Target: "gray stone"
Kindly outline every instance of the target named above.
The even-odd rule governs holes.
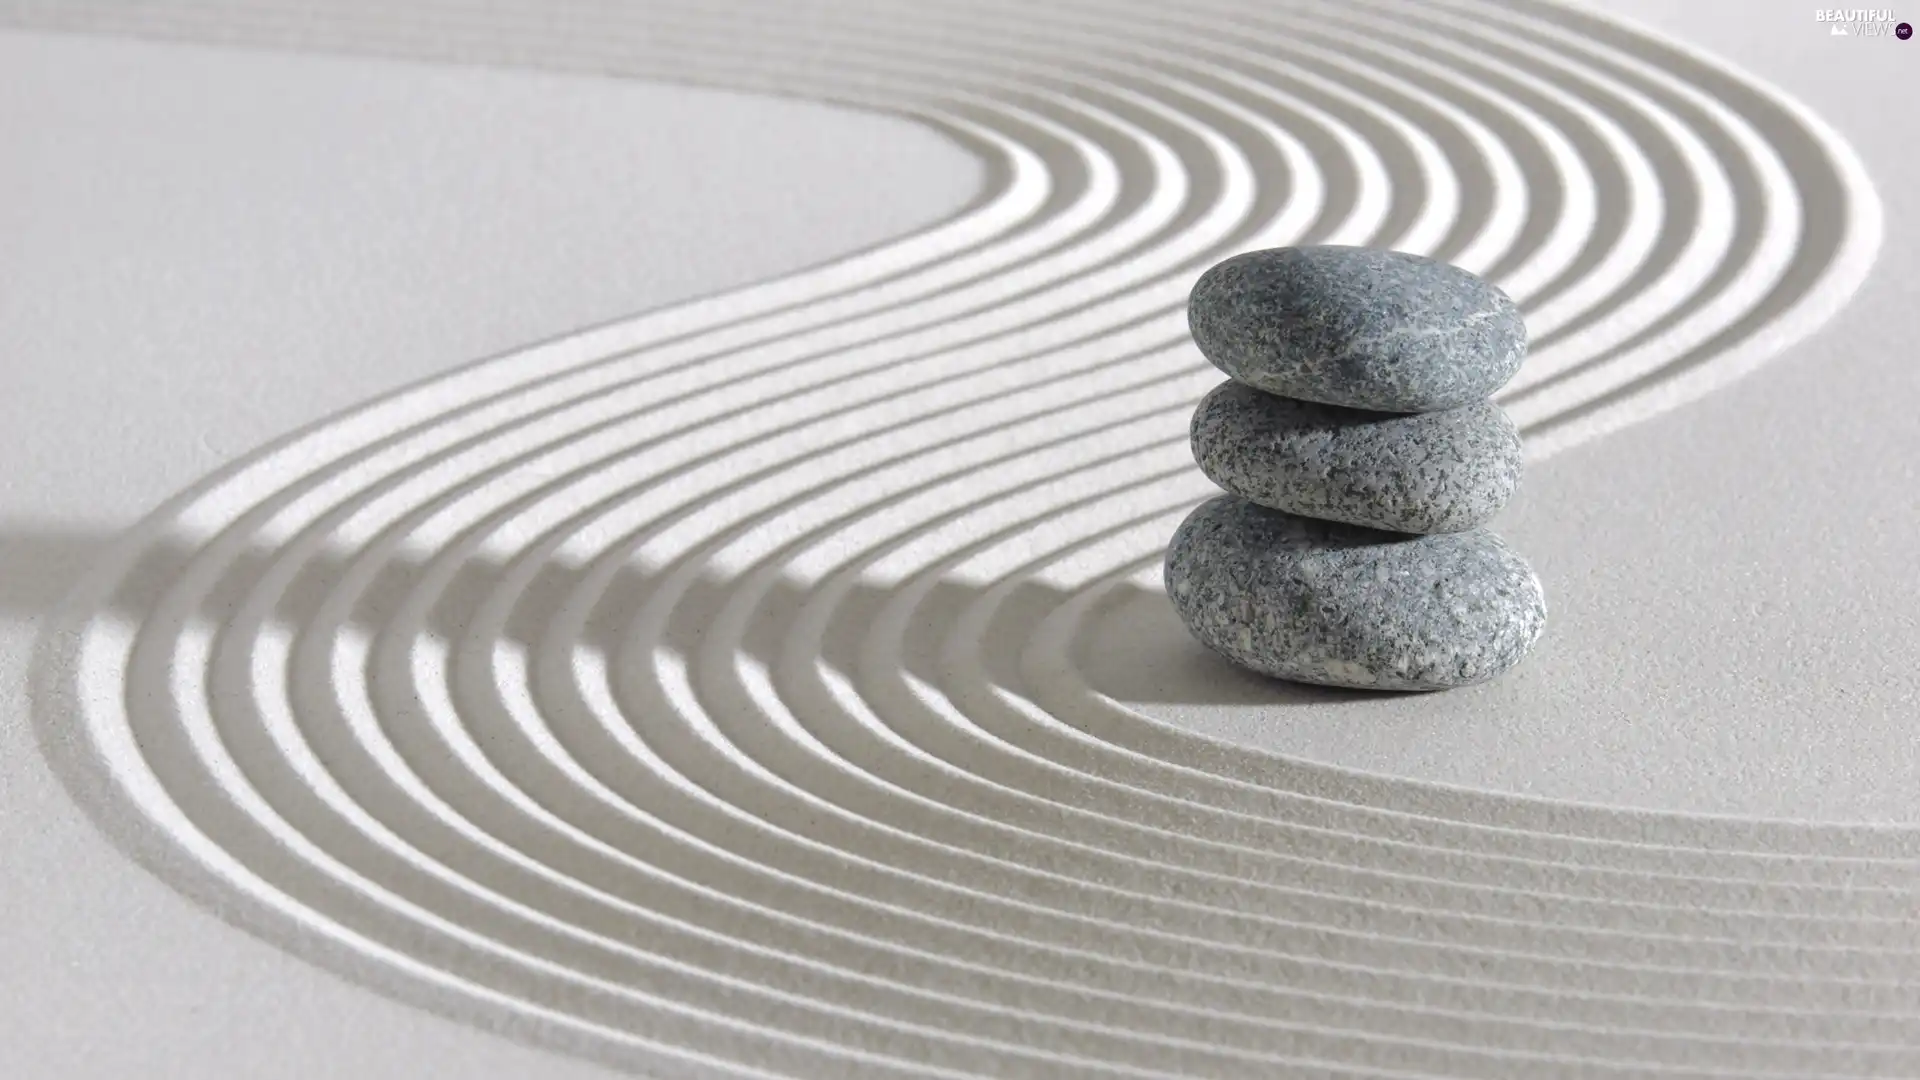
[[[1459,687],[1486,681],[1514,667],[1530,649],[1545,627],[1546,611],[1541,586],[1528,564],[1499,538],[1486,530],[1424,536],[1411,536],[1307,518],[1262,507],[1238,496],[1222,495],[1198,506],[1178,528],[1164,558],[1165,585],[1174,606],[1194,638],[1238,665],[1277,678],[1329,686],[1416,691]]]
[[[1450,264],[1400,252],[1341,246],[1316,246],[1255,251],[1232,257],[1203,273],[1190,294],[1188,314],[1192,339],[1210,362],[1232,378],[1276,395],[1348,407],[1405,413],[1453,409],[1488,397],[1516,373],[1527,351],[1526,327],[1516,305],[1498,288]]]
[[[1411,415],[1365,411],[1280,398],[1229,380],[1208,394],[1196,409],[1191,426],[1192,453],[1204,473],[1223,489],[1268,507],[1317,518],[1410,533],[1455,533],[1482,525],[1495,516],[1516,491],[1525,464],[1519,433],[1501,408],[1485,401],[1449,410]]]

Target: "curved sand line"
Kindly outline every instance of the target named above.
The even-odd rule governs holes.
[[[1543,457],[1719,387],[1816,328],[1855,289],[1879,243],[1879,203],[1844,143],[1793,103],[1684,49],[1575,11],[1507,3],[1159,7],[1116,3],[660,6],[646,13],[496,5],[408,19],[353,4],[288,18],[244,5],[59,6],[41,22],[605,71],[750,88],[903,112],[946,131],[988,162],[989,190],[956,218],[832,264],[483,362],[289,437],[188,491],[127,534],[68,602],[46,638],[36,702],[47,751],[82,804],[165,878],[251,930],[382,989],[547,1044],[644,1070],[847,1076],[1267,1075],[1287,1065],[1335,1076],[1881,1075],[1918,1072],[1914,831],[1630,813],[1360,775],[1208,740],[1144,717],[1087,686],[1076,657],[1089,621],[1147,594],[1164,537],[1208,488],[1185,454],[1185,414],[1217,377],[1190,349],[1180,308],[1194,276],[1227,253],[1283,243],[1367,242],[1430,252],[1490,274],[1527,308],[1538,350],[1504,398]]]

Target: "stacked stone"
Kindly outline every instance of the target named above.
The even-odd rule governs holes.
[[[1189,297],[1189,326],[1200,351],[1230,379],[1203,398],[1190,426],[1194,457],[1208,477],[1228,492],[1201,505],[1178,527],[1163,567],[1168,593],[1190,632],[1204,645],[1261,674],[1313,684],[1393,690],[1436,690],[1484,682],[1517,665],[1541,634],[1547,617],[1541,586],[1527,562],[1484,526],[1516,491],[1524,463],[1515,425],[1488,398],[1517,372],[1528,347],[1524,322],[1512,301],[1497,288],[1456,266],[1400,252],[1324,246],[1255,251],[1229,259],[1203,274]]]

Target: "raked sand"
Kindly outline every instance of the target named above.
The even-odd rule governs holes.
[[[950,214],[820,264],[552,339],[396,391],[238,457],[106,544],[40,639],[33,718],[53,767],[99,825],[162,879],[255,934],[376,990],[582,1057],[661,1075],[934,1076],[1354,1075],[1900,1075],[1920,1071],[1912,829],[1819,822],[1849,815],[1744,810],[1563,783],[1465,777],[1434,717],[1460,713],[1458,748],[1559,692],[1634,678],[1632,639],[1596,634],[1587,583],[1645,567],[1564,523],[1633,504],[1564,468],[1762,381],[1762,366],[1823,333],[1868,279],[1886,228],[1874,179],[1847,140],[1781,90],[1683,46],[1573,9],[1452,1],[1273,8],[1124,4],[677,5],[553,21],[532,3],[400,19],[369,3],[296,18],[194,5],[39,9],[39,24],[617,74],[875,109],[932,128],[979,162],[980,189]],[[1527,309],[1534,352],[1501,398],[1526,435],[1534,470],[1513,524],[1542,560],[1563,643],[1488,688],[1416,701],[1303,691],[1236,674],[1182,638],[1156,582],[1165,537],[1210,487],[1187,456],[1186,416],[1218,378],[1186,341],[1182,301],[1201,269],[1238,250],[1315,242],[1384,245],[1450,259],[1499,283]],[[1383,768],[1381,745],[1416,727],[1428,762]],[[1607,714],[1562,700],[1543,730]],[[1310,746],[1369,726],[1356,754]]]

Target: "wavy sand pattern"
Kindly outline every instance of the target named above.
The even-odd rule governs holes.
[[[1091,613],[1154,583],[1163,540],[1209,487],[1186,455],[1186,413],[1217,378],[1186,342],[1181,301],[1202,269],[1232,252],[1284,243],[1361,242],[1437,254],[1495,278],[1527,308],[1536,352],[1504,397],[1541,457],[1709,392],[1815,329],[1863,279],[1881,235],[1878,202],[1850,151],[1804,110],[1718,64],[1587,14],[1528,3],[962,3],[565,5],[516,0],[388,13],[368,2],[313,10],[221,3],[11,5],[13,20],[56,26],[599,71],[793,94],[907,114],[948,133],[988,163],[989,187],[957,217],[822,267],[536,346],[406,390],[275,444],[187,492],[129,532],[67,604],[45,642],[37,699],[48,754],[96,819],[165,878],[255,932],[378,988],[535,1041],[650,1072],[817,1076],[1384,1076],[1911,1075],[1920,1072],[1915,832],[1616,812],[1360,775],[1207,740],[1140,715],[1086,686],[1075,658]]]

